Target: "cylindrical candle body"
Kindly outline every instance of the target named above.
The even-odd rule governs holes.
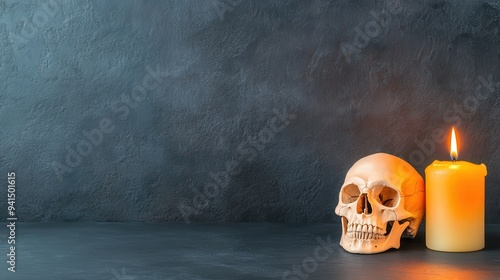
[[[451,252],[464,252],[480,250],[484,248],[485,196],[485,178],[487,171],[485,164],[478,165],[463,161],[435,161],[425,169],[426,181],[426,246],[433,250]]]

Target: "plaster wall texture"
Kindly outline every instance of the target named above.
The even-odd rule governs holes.
[[[459,132],[461,159],[486,164],[489,172],[486,181],[486,223],[500,223],[500,97],[500,3],[496,1],[288,1],[117,1],[0,1],[0,141],[0,173],[16,172],[18,217],[23,221],[174,221],[185,222],[340,222],[333,212],[346,171],[358,159],[374,152],[386,152],[408,160],[423,176],[425,167],[435,159],[449,159],[445,138],[453,124]],[[0,211],[0,219],[5,220],[7,211]],[[7,209],[6,201],[2,199],[1,209]],[[7,197],[5,183],[1,197]]]

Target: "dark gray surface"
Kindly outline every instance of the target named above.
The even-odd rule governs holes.
[[[405,1],[402,11],[395,12],[380,33],[359,48],[359,52],[348,62],[341,49],[345,44],[356,45],[357,26],[364,30],[387,6],[388,1],[326,1],[322,0],[242,1],[219,0],[201,1],[68,1],[52,0],[50,7],[44,7],[42,1],[0,1],[0,175],[16,170],[18,177],[18,214],[21,221],[185,221],[179,206],[195,208],[195,203],[204,204],[197,193],[213,180],[209,174],[224,171],[229,160],[236,160],[241,167],[208,203],[189,213],[189,221],[218,222],[265,221],[282,222],[338,222],[333,212],[340,186],[349,167],[359,158],[382,150],[410,161],[420,172],[435,159],[447,160],[447,144],[432,141],[432,132],[460,122],[461,159],[488,165],[486,212],[487,223],[500,223],[500,129],[498,122],[500,114],[499,82],[500,1]],[[108,118],[114,128],[78,162],[57,174],[53,169],[56,164],[67,165],[66,157],[85,137],[82,131],[98,130],[101,120]],[[128,101],[135,87],[148,80],[148,66],[161,72],[156,89],[147,91],[143,101]],[[271,138],[268,123],[285,108],[296,117]],[[480,101],[474,92],[481,79],[491,77],[495,89]],[[262,132],[264,139],[252,147],[251,140]],[[226,3],[228,10],[219,16],[220,3]],[[464,109],[464,102],[478,106],[475,110]],[[465,112],[451,111],[456,103]],[[0,211],[0,220],[5,220],[7,211]]]
[[[403,239],[400,250],[392,250],[376,255],[356,255],[345,252],[338,244],[341,230],[339,224],[297,225],[271,224],[254,224],[250,223],[218,225],[184,224],[97,223],[22,223],[18,225],[17,248],[17,273],[7,273],[5,263],[0,270],[0,279],[43,280],[47,279],[62,280],[116,279],[121,280],[146,279],[150,280],[183,279],[212,279],[217,280],[232,279],[297,279],[297,275],[285,274],[295,266],[310,265],[309,274],[301,267],[300,272],[310,279],[454,279],[498,279],[500,275],[500,225],[486,225],[486,249],[477,252],[463,253],[443,253],[425,249],[424,232],[420,232],[415,239]],[[321,244],[318,238],[326,242],[330,239],[332,245],[328,246],[331,254],[320,248],[316,254],[324,261],[317,260],[318,266],[314,270],[311,260],[315,258],[316,247]],[[6,247],[3,242],[0,246],[2,255]]]

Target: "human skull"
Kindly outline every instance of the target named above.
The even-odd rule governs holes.
[[[371,254],[383,252],[391,248],[400,248],[400,237],[414,237],[424,216],[425,206],[425,194],[423,178],[419,174],[409,163],[395,156],[383,153],[377,153],[358,160],[349,170],[339,194],[339,201],[334,212],[341,217],[342,225],[342,233],[340,244],[345,250],[352,253]]]

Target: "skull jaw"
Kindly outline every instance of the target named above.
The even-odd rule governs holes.
[[[399,249],[400,245],[400,241],[403,231],[409,226],[410,222],[406,221],[402,224],[395,220],[392,228],[390,232],[385,238],[381,239],[360,239],[347,237],[346,233],[347,225],[347,219],[342,218],[343,233],[340,241],[340,245],[347,251],[351,253],[362,254],[373,254],[380,253],[392,248]]]

